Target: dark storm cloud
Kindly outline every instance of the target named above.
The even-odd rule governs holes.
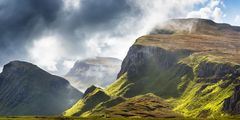
[[[183,0],[176,1],[172,0],[153,0],[149,1],[141,0],[0,0],[0,67],[8,61],[17,59],[29,61],[41,66],[47,62],[56,67],[63,65],[63,62],[70,60],[75,60],[80,58],[98,56],[109,56],[122,58],[126,54],[127,50],[137,37],[148,32],[153,27],[160,22],[166,19],[171,15],[174,17],[182,15],[169,14],[179,11],[184,13],[186,7],[200,2],[200,0],[187,1]],[[74,6],[69,6],[69,2],[74,2]],[[75,2],[80,4],[75,9]],[[47,48],[45,48],[38,44],[42,44]],[[178,8],[176,10],[172,8]],[[51,44],[49,48],[49,43]]]
[[[81,0],[80,4],[80,8],[72,11],[69,13],[62,13],[59,17],[58,26],[58,30],[62,31],[63,33],[72,36],[77,30],[79,35],[83,37],[87,34],[95,34],[95,32],[107,32],[111,31],[112,34],[114,34],[114,30],[119,26],[119,23],[128,17],[133,17],[133,16],[137,17],[137,12],[139,13],[140,12],[137,8],[130,4],[128,0],[100,0],[102,1],[96,0]],[[59,28],[59,24],[61,25]]]
[[[78,51],[78,55],[80,50],[83,54],[87,50],[85,43],[88,39],[97,34],[108,34],[111,36],[119,36],[121,32],[117,31],[116,28],[119,27],[120,23],[121,22],[128,17],[130,17],[137,16],[136,12],[139,12],[139,10],[131,5],[128,0],[81,0],[79,9],[74,10],[68,13],[69,12],[63,12],[59,17],[56,27],[60,34],[64,36],[66,41],[62,41],[69,45],[65,47],[69,47],[68,46],[73,50],[70,50],[73,55],[75,50],[75,52]],[[81,41],[81,43],[76,45],[75,41]]]
[[[80,0],[80,5],[79,9],[74,9],[66,10],[64,4],[64,0],[0,0],[0,66],[9,61],[17,59],[28,60],[28,49],[34,40],[38,38],[43,36],[45,31],[50,31],[57,34],[61,37],[66,49],[74,55],[81,54],[80,52],[85,52],[87,48],[86,49],[85,42],[92,36],[98,34],[102,34],[107,33],[111,36],[121,36],[120,32],[116,30],[121,24],[120,23],[128,17],[133,17],[137,15],[136,12],[140,12],[136,8],[131,5],[128,0]]]
[[[99,1],[95,0],[82,0],[80,4],[82,4],[78,12],[77,10],[75,14],[73,17],[73,23],[78,23],[77,26],[82,25],[90,25],[90,26],[103,24],[107,24],[108,22],[112,22],[112,20],[117,20],[121,19],[121,15],[123,17],[124,14],[126,14],[128,13],[126,12],[131,10],[131,6],[128,4],[126,0],[103,0]]]
[[[38,35],[49,25],[56,19],[58,13],[62,7],[64,3],[60,0],[3,0],[1,1],[0,2],[0,52],[1,50],[0,57],[0,64],[2,64],[12,59],[16,59],[20,57],[24,58],[26,54],[25,45],[34,37]]]

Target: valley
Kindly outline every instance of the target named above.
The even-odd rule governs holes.
[[[65,80],[59,77],[50,75],[36,66],[29,63],[18,61],[14,61],[4,66],[3,72],[0,75],[0,85],[4,94],[0,95],[0,102],[6,104],[0,104],[5,107],[1,113],[2,115],[19,116],[30,116],[28,117],[2,117],[2,119],[15,119],[19,120],[26,119],[34,120],[41,119],[60,119],[64,120],[87,119],[181,119],[238,119],[240,112],[239,96],[240,88],[240,59],[239,55],[240,37],[240,27],[231,26],[226,24],[221,24],[205,19],[175,19],[167,21],[163,26],[158,26],[147,35],[138,38],[130,48],[125,58],[122,62],[121,69],[118,69],[120,60],[112,58],[102,58],[90,59],[76,62],[74,66],[65,77],[74,85],[78,82],[77,90],[74,88]],[[49,111],[30,113],[36,110],[41,110],[50,106],[45,106],[43,100],[45,100],[58,98],[50,104],[57,103],[56,107],[63,105],[68,105],[56,112],[57,108],[53,108]],[[52,92],[44,92],[48,86],[51,91],[54,87],[53,97],[44,97],[28,99],[23,102],[19,101],[27,97],[36,95],[43,96],[48,93]],[[16,94],[7,86],[17,85],[18,91],[22,91],[20,98],[16,97],[5,97],[9,94]],[[28,103],[32,101],[37,102],[39,98],[43,99],[40,103],[42,109],[33,107]],[[31,112],[21,113],[21,107],[28,107]],[[39,86],[33,88],[29,94],[25,89],[36,84]],[[60,102],[59,100],[72,100],[68,97],[74,98],[70,106],[64,101]],[[75,92],[70,95],[67,90],[63,91],[66,86]],[[56,95],[69,95],[71,96],[56,97]],[[77,91],[82,89],[86,89],[84,93]],[[39,114],[44,117],[31,117]],[[15,103],[17,98],[20,103]],[[115,74],[117,79],[113,80]],[[53,82],[60,82],[64,82],[58,84]],[[61,81],[56,81],[57,77]],[[16,107],[13,103],[20,106]],[[82,83],[86,83],[89,81],[87,85]],[[55,115],[57,117],[49,117]],[[101,74],[101,77],[96,75]],[[104,81],[105,78],[109,80]],[[21,82],[16,80],[22,80]],[[60,91],[60,93],[55,92]]]

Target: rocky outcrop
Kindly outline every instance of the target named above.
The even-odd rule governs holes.
[[[5,65],[3,71],[0,75],[0,115],[3,116],[18,116],[41,115],[58,115],[71,106],[81,97],[82,93],[77,90],[70,85],[68,81],[60,77],[52,75],[43,70],[36,66],[30,63],[18,61],[14,61]]]
[[[238,65],[233,65],[225,63],[219,63],[203,62],[201,63],[200,63],[196,69],[197,69],[197,75],[195,75],[199,78],[198,80],[199,82],[203,82],[216,83],[220,80],[230,80],[231,83],[235,83],[239,80],[236,79],[240,76],[240,66]]]
[[[229,113],[234,114],[240,114],[240,86],[236,86],[234,89],[234,92],[232,96],[224,100],[223,110]]]
[[[240,70],[240,66],[236,66],[234,67],[229,64],[215,63],[205,63],[203,62],[199,64],[198,69],[198,73],[197,77],[201,77],[205,78],[212,77],[218,77],[220,78],[226,76],[228,74],[238,74],[238,70]]]

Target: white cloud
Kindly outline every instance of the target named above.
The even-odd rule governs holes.
[[[160,24],[165,21],[172,18],[184,18],[188,12],[192,10],[193,9],[195,4],[203,3],[207,0],[153,0],[149,1],[145,0],[129,0],[130,4],[135,6],[139,8],[139,6],[142,13],[140,18],[138,18],[130,17],[121,22],[119,27],[117,31],[121,32],[124,36],[120,37],[114,37],[110,36],[107,34],[102,35],[102,34],[97,36],[92,38],[94,39],[90,39],[88,43],[91,43],[91,50],[96,51],[92,53],[98,54],[98,56],[108,56],[115,57],[123,60],[127,53],[129,48],[135,41],[138,37],[148,34],[156,25]],[[106,48],[101,46],[105,45],[109,46],[106,50],[100,49],[102,48]]]
[[[87,57],[87,58],[99,56],[104,57],[113,57],[121,59],[123,59],[126,55],[130,46],[134,43],[135,39],[141,35],[136,35],[136,36],[131,34],[120,37],[112,37],[107,34],[100,34],[102,35],[91,36],[93,37],[86,42],[87,51],[86,55],[83,57]]]
[[[100,31],[95,33],[82,33],[81,28],[79,34],[75,35],[79,37],[79,41],[74,41],[76,46],[70,50],[71,45],[72,44],[68,45],[68,40],[62,40],[58,38],[63,38],[65,37],[57,36],[52,36],[44,37],[35,41],[32,48],[30,50],[30,55],[32,60],[38,65],[43,66],[49,70],[53,71],[57,71],[57,65],[61,62],[60,64],[66,67],[69,67],[73,64],[64,60],[74,60],[81,59],[89,57],[101,56],[108,57],[115,57],[120,59],[124,59],[130,46],[132,45],[137,38],[143,35],[147,34],[151,31],[153,27],[171,18],[184,18],[189,12],[193,10],[195,4],[203,4],[208,0],[144,0],[128,0],[129,4],[135,7],[140,9],[141,13],[135,16],[121,16],[124,18],[115,29],[111,31],[105,32]],[[65,0],[65,8],[70,11],[79,7],[79,0]],[[220,15],[218,9],[216,9],[215,16]],[[217,3],[213,2],[211,6],[216,6]],[[88,38],[83,38],[82,36],[86,35]],[[205,9],[206,13],[211,10]],[[116,36],[112,34],[121,34]],[[80,49],[79,49],[79,47],[85,47]],[[78,46],[79,42],[81,45]],[[61,44],[64,43],[64,45]]]
[[[0,67],[0,74],[3,70],[3,67]]]
[[[63,49],[63,45],[60,42],[59,38],[56,36],[47,36],[34,41],[33,44],[33,45],[29,50],[30,57],[33,62],[41,67],[42,67],[50,71],[56,71],[58,70],[56,66],[58,62],[63,56],[65,54]]]
[[[210,4],[209,2],[208,7],[211,7],[209,8],[213,9],[220,4],[221,1],[219,0],[210,0]]]
[[[70,69],[74,66],[75,60],[64,60],[63,64],[64,66],[65,67],[69,69]]]
[[[144,12],[143,22],[142,24],[146,30],[140,33],[145,33],[150,30],[158,24],[170,18],[184,18],[189,11],[191,11],[194,7],[194,5],[203,3],[207,0],[153,0],[149,1],[145,0],[136,0],[136,4],[139,6],[141,6]]]
[[[225,17],[225,16],[222,11],[220,7],[225,7],[225,6],[222,0],[209,0],[207,4],[203,8],[199,8],[201,9],[197,11],[192,11],[188,13],[187,18],[198,18],[211,19],[217,22],[222,22],[223,17]]]
[[[237,15],[234,20],[236,22],[240,23],[240,15]]]
[[[222,17],[224,16],[222,11],[221,8],[217,7],[216,7],[213,12],[213,13],[212,17],[213,15],[213,20],[218,21],[222,21]]]
[[[78,9],[80,6],[80,1],[82,0],[63,0],[64,4],[64,9],[67,10]]]
[[[239,26],[240,24],[240,15],[236,15],[233,21],[232,20],[232,25],[236,25]]]

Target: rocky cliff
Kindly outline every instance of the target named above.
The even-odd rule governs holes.
[[[3,116],[18,116],[41,115],[58,115],[71,106],[81,97],[82,93],[77,90],[70,85],[68,81],[60,77],[52,75],[43,70],[36,66],[30,63],[19,61],[14,61],[5,65],[3,71],[0,75],[0,115]]]
[[[240,44],[239,40],[240,28],[224,24],[219,24],[210,20],[200,19],[180,19],[176,20],[171,20],[155,28],[149,35],[143,36],[137,39],[134,45],[130,48],[128,53],[122,64],[121,69],[118,75],[118,79],[112,84],[103,90],[110,98],[123,97],[127,101],[131,100],[134,97],[150,93],[154,94],[162,98],[164,102],[169,103],[172,107],[171,111],[177,112],[183,116],[196,118],[197,117],[224,117],[239,113],[239,86],[240,76],[239,72],[240,68],[240,61],[239,52]],[[103,101],[96,106],[103,106],[100,113],[96,111],[96,107],[88,108],[89,110],[84,113],[80,114],[80,116],[94,116],[96,115],[109,116],[106,110],[115,108],[122,105],[113,105],[105,109],[102,104],[107,101]],[[78,113],[78,110],[71,108],[71,113]],[[142,117],[140,114],[135,116]],[[157,116],[161,118],[165,116]]]

